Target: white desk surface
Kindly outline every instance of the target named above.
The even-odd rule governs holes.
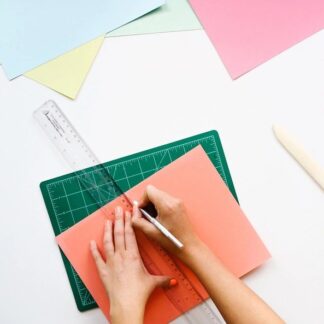
[[[212,129],[219,131],[242,208],[272,253],[273,258],[263,266],[247,276],[244,281],[260,295],[289,323],[324,323],[324,193],[276,141],[271,129],[273,123],[279,123],[295,134],[311,153],[324,165],[324,31],[309,38],[235,81],[231,80],[217,54],[203,31],[195,31],[115,38],[106,40],[76,101],[72,101],[24,77],[9,82],[0,69],[0,113],[1,181],[0,254],[1,258],[0,277],[0,323],[95,324],[106,322],[99,309],[81,313],[77,310],[38,185],[41,181],[69,172],[68,167],[33,120],[31,113],[47,99],[55,99],[103,162],[115,158]]]

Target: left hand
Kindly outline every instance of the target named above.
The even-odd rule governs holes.
[[[121,324],[129,322],[130,317],[133,323],[142,323],[144,316],[145,305],[152,291],[158,286],[170,286],[170,277],[166,276],[155,276],[150,274],[145,267],[141,258],[131,220],[132,216],[130,212],[124,212],[121,207],[117,207],[115,211],[115,222],[107,220],[104,235],[104,243],[105,261],[99,252],[95,241],[90,241],[90,247],[99,275],[106,290],[110,301],[110,313],[112,323],[116,323]]]

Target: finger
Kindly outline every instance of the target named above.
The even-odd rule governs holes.
[[[106,258],[113,255],[114,253],[114,246],[112,232],[112,228],[113,228],[111,219],[106,221],[104,237],[103,243],[104,241],[104,247],[106,255]]]
[[[161,234],[160,232],[155,226],[145,219],[141,217],[142,218],[134,218],[132,219],[132,223],[135,228],[139,229],[143,232],[149,237],[153,239],[157,239],[159,238]]]
[[[97,269],[99,273],[105,268],[105,263],[99,251],[98,250],[96,242],[93,239],[90,243],[90,249],[91,253],[96,265]]]
[[[115,210],[115,216],[114,231],[114,235],[115,251],[117,251],[121,252],[125,251],[124,223],[124,219],[123,218],[124,214],[123,210],[119,205]]]
[[[177,285],[177,280],[175,279],[171,279],[171,277],[167,276],[153,276],[153,280],[154,280],[155,287],[158,287],[169,288],[174,286]]]
[[[136,201],[133,202],[132,218],[132,219],[141,218],[142,216],[141,212],[140,211],[138,205],[140,204]]]
[[[131,251],[138,252],[138,248],[136,239],[134,231],[132,226],[131,219],[131,213],[128,211],[126,211],[125,214],[125,244],[126,250]]]
[[[148,185],[143,195],[139,204],[140,208],[145,206],[151,202],[155,206],[157,210],[162,208],[164,203],[164,202],[168,201],[173,198],[173,197],[151,185]]]

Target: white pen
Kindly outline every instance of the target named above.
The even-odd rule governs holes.
[[[151,223],[167,238],[174,243],[177,247],[181,249],[184,246],[182,242],[180,241],[168,230],[157,220],[153,217],[146,211],[142,208],[139,208],[139,209],[145,218]],[[137,201],[133,201],[134,205],[138,205],[138,203]]]

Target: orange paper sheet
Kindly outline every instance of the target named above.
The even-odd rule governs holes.
[[[147,185],[151,184],[183,200],[194,228],[200,237],[235,275],[239,277],[247,273],[260,265],[270,257],[269,253],[207,156],[202,147],[199,146],[189,152],[130,190],[128,194],[131,199],[139,199]],[[57,237],[57,242],[71,263],[107,318],[109,318],[109,301],[97,273],[96,268],[89,251],[89,241],[95,239],[101,251],[105,218],[113,217],[112,213],[116,205],[122,205],[126,203],[120,197],[104,207],[106,212],[99,210]],[[145,323],[167,323],[181,315],[165,295],[162,289],[155,291],[151,297],[146,308]],[[181,264],[181,268],[204,297],[208,297],[199,281],[189,269]],[[159,268],[164,269],[164,262],[152,248],[151,258],[158,263]],[[191,301],[187,309],[196,306],[197,301]],[[151,244],[148,240],[141,244]]]

